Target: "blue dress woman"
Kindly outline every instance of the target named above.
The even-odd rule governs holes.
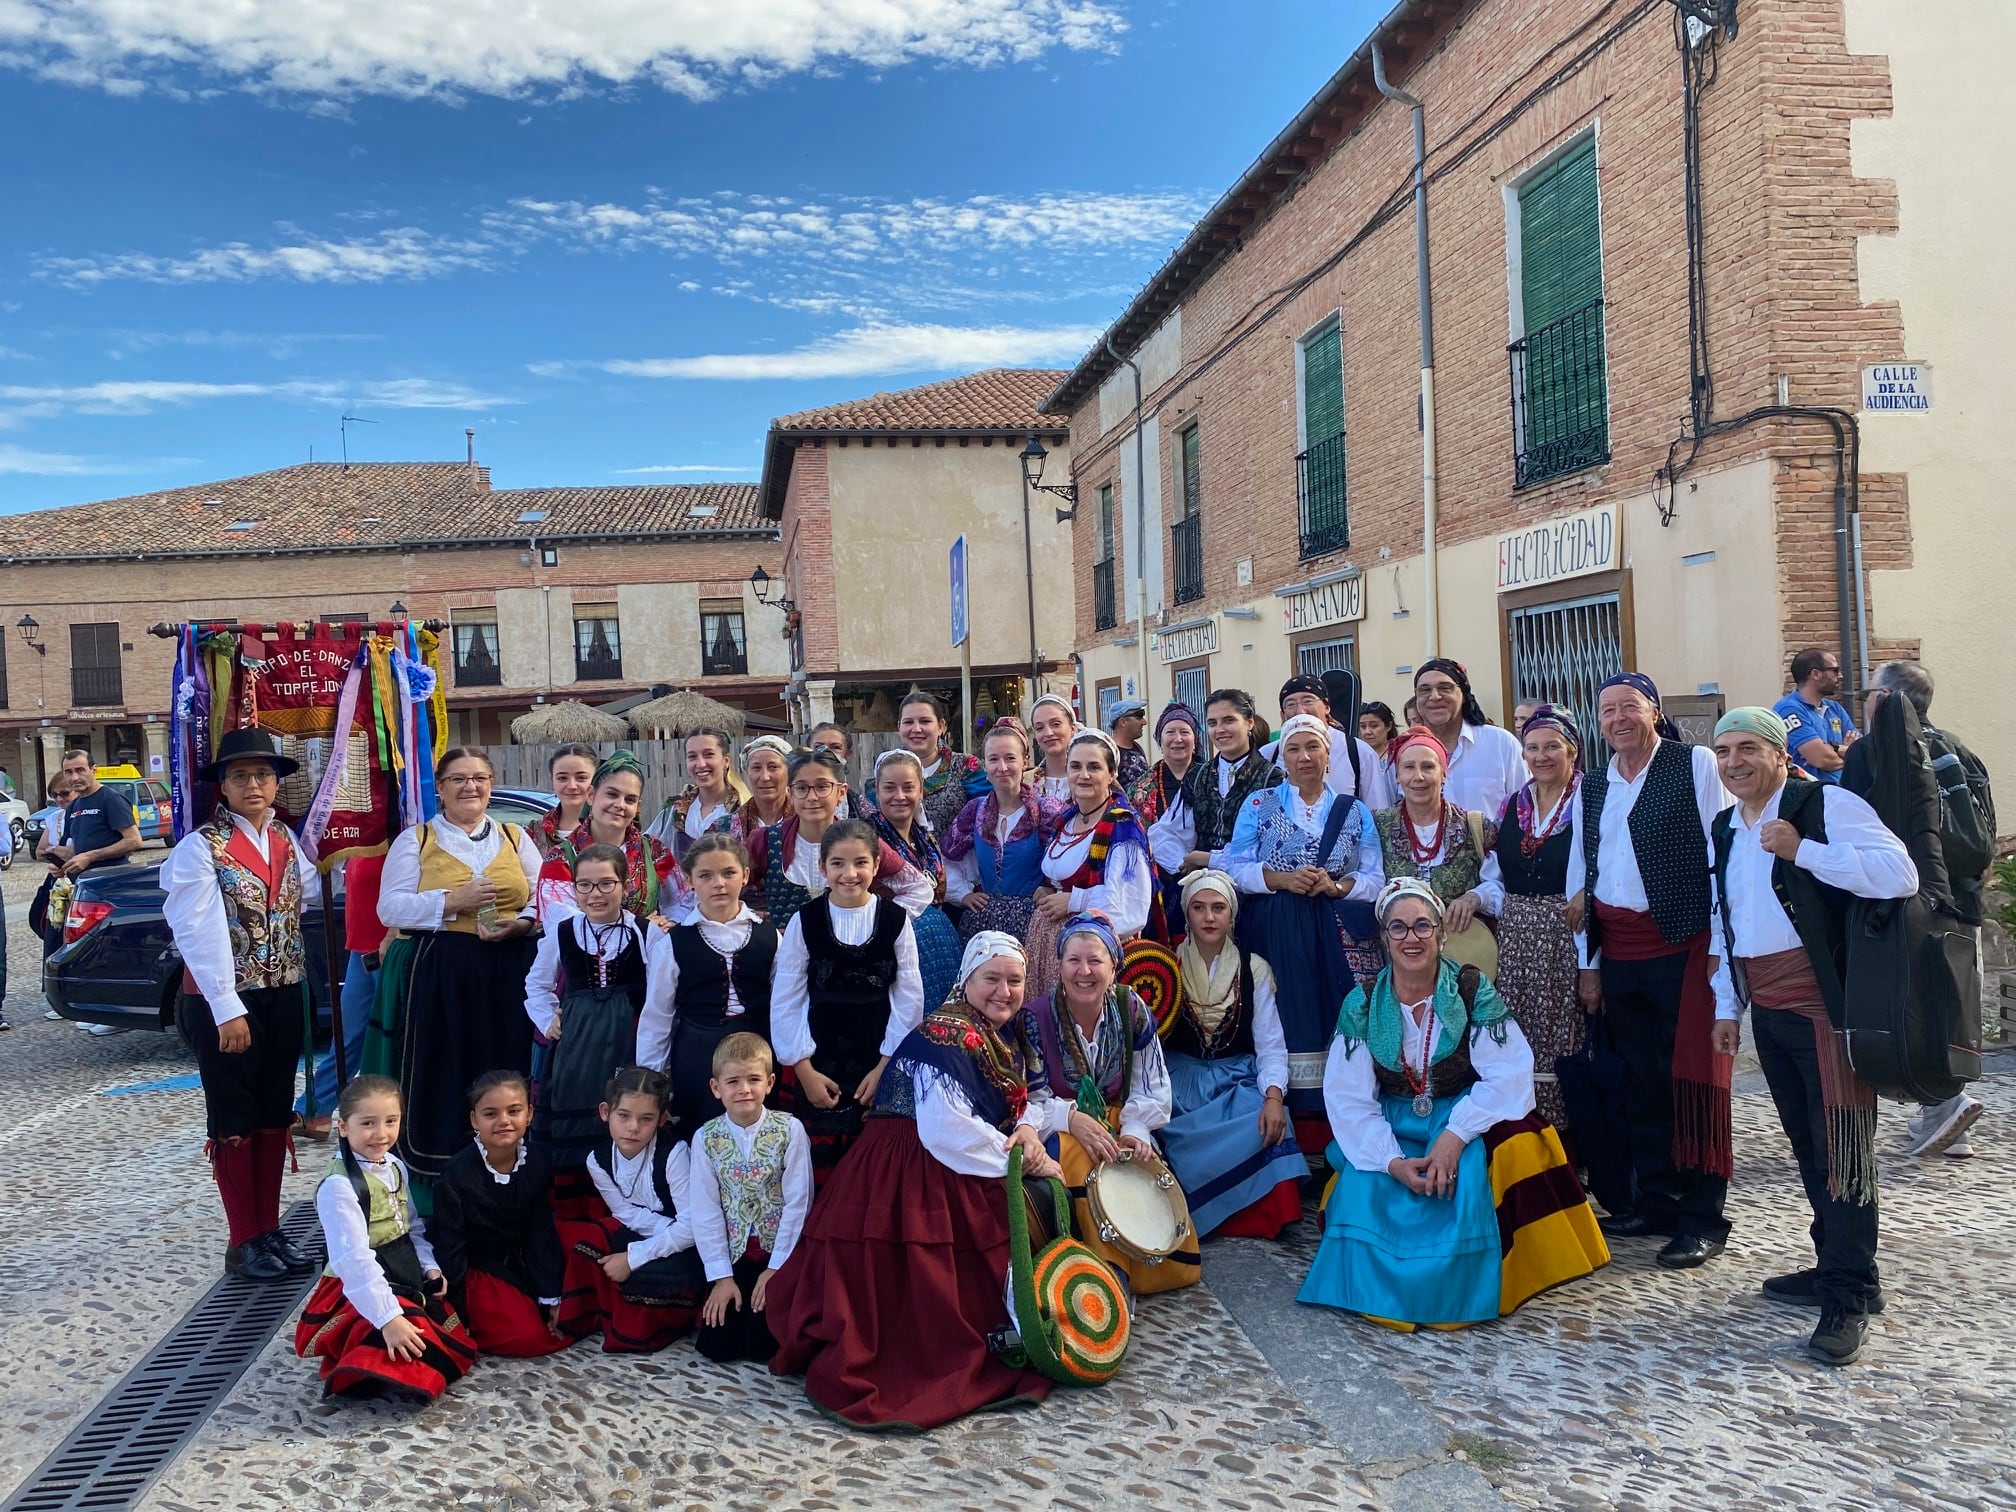
[[[997,931],[1027,941],[1037,888],[1044,884],[1043,856],[1063,817],[1064,807],[1023,785],[1032,748],[1018,721],[1004,716],[987,731],[982,754],[991,791],[966,803],[940,844],[946,866],[947,900],[961,909],[959,933],[967,940],[984,931]]]
[[[1309,1155],[1321,1154],[1330,1138],[1321,1090],[1325,1050],[1333,1032],[1335,1007],[1360,979],[1368,979],[1381,966],[1371,905],[1385,881],[1372,812],[1353,796],[1336,794],[1328,787],[1329,730],[1314,716],[1296,715],[1285,724],[1279,750],[1289,780],[1249,797],[1241,807],[1223,862],[1243,896],[1236,929],[1239,948],[1268,962],[1277,985],[1278,1009],[1288,1055],[1287,1103],[1300,1147]]]
[[[945,1001],[953,988],[963,948],[959,932],[943,909],[946,890],[946,867],[937,837],[923,815],[925,782],[919,761],[911,751],[898,749],[883,753],[877,760],[872,781],[875,803],[868,816],[881,842],[932,883],[932,902],[911,916],[927,1010]]]

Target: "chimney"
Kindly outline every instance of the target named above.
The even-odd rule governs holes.
[[[473,473],[475,467],[474,439],[475,435],[475,428],[465,428],[465,435],[467,446],[467,464]]]

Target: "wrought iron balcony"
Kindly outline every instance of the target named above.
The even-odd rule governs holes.
[[[599,654],[584,654],[577,652],[576,667],[576,681],[595,681],[618,680],[623,676],[621,654],[610,652]]]
[[[1174,587],[1173,602],[1180,604],[1201,599],[1204,595],[1204,561],[1200,514],[1193,514],[1178,521],[1171,527]]]
[[[1341,549],[1350,544],[1346,478],[1346,436],[1341,432],[1318,442],[1296,456],[1300,527],[1300,556],[1305,559]]]
[[[116,665],[108,667],[90,667],[72,666],[73,705],[77,707],[118,706],[123,704],[123,684],[121,667]]]
[[[1117,622],[1113,558],[1093,563],[1093,586],[1095,629],[1101,631],[1113,629]]]
[[[1609,461],[1603,303],[1599,299],[1523,336],[1508,347],[1515,453],[1515,488],[1522,488]]]

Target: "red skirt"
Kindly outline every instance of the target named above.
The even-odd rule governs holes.
[[[568,1288],[571,1296],[579,1278],[593,1299],[594,1323],[602,1334],[604,1353],[656,1353],[695,1328],[704,1297],[625,1295],[625,1285],[609,1279],[599,1261],[622,1246],[623,1227],[612,1216],[592,1222],[576,1222],[563,1226],[562,1238],[568,1249]]]
[[[451,1384],[465,1376],[476,1360],[477,1348],[453,1311],[440,1304],[438,1318],[417,1301],[400,1296],[404,1318],[418,1329],[426,1346],[420,1360],[395,1360],[385,1349],[381,1332],[367,1323],[345,1296],[339,1278],[326,1275],[319,1279],[296,1328],[296,1355],[320,1359],[320,1377],[328,1395],[405,1398],[426,1403],[436,1402]]]
[[[547,1325],[538,1301],[497,1276],[472,1267],[463,1282],[464,1306],[469,1333],[482,1353],[519,1358],[535,1358],[559,1352],[593,1327],[592,1320],[582,1320],[587,1326],[561,1330],[557,1336]]]
[[[586,1194],[563,1200],[556,1177],[554,1203],[556,1229],[566,1260],[558,1319],[561,1329],[572,1337],[581,1337],[603,1328],[602,1290],[605,1280],[597,1259],[607,1252],[605,1235],[617,1226],[591,1182]]]
[[[1264,1196],[1222,1221],[1212,1232],[1213,1237],[1232,1236],[1275,1240],[1291,1224],[1299,1221],[1303,1214],[1302,1181],[1291,1179],[1278,1183]]]
[[[860,1138],[815,1204],[797,1248],[767,1288],[766,1314],[780,1345],[772,1370],[805,1376],[807,1396],[824,1412],[856,1427],[925,1430],[992,1407],[1047,1398],[1053,1383],[1038,1372],[1007,1367],[988,1347],[988,1334],[1008,1323],[1003,1294],[1009,1261],[1004,1182],[952,1172],[924,1149],[911,1118],[870,1117]]]

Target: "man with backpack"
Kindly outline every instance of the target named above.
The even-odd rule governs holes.
[[[1882,698],[1898,694],[1915,710],[1938,792],[1938,831],[1952,913],[1960,923],[1973,931],[1978,958],[1984,878],[1994,858],[1996,819],[1988,773],[1983,763],[1957,737],[1934,726],[1928,717],[1934,691],[1933,677],[1921,663],[1894,660],[1875,668],[1864,718],[1872,725]],[[1908,1125],[1908,1153],[1924,1156],[1970,1157],[1969,1131],[1982,1112],[1982,1103],[1963,1091],[1945,1100],[1923,1105]],[[1867,793],[1870,752],[1849,748],[1843,783],[1854,791]]]
[[[1850,904],[1855,899],[1900,899],[1916,895],[1920,878],[1908,850],[1866,801],[1841,787],[1788,775],[1788,724],[1770,709],[1733,709],[1716,724],[1714,746],[1720,778],[1737,803],[1717,815],[1710,838],[1715,901],[1710,920],[1716,1014],[1713,1043],[1719,1054],[1735,1054],[1743,1009],[1751,1009],[1753,1042],[1812,1210],[1816,1266],[1765,1280],[1767,1300],[1821,1311],[1808,1350],[1823,1363],[1839,1366],[1855,1362],[1866,1337],[1866,1318],[1883,1307],[1877,1264],[1876,1091],[1854,1070],[1844,1025]]]

